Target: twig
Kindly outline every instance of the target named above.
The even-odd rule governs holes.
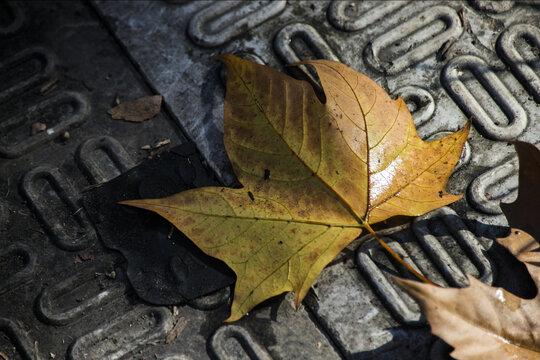
[[[39,353],[38,345],[38,341],[36,340],[34,343],[34,360],[40,360]]]
[[[411,273],[420,280],[426,283],[439,287],[439,285],[433,282],[418,272],[409,265],[396,253],[380,238],[370,226],[367,222],[362,223],[368,231],[376,238],[384,249],[397,261],[403,266]]]
[[[98,187],[100,187],[105,183],[99,183],[97,184],[93,184],[86,187],[81,190],[80,193],[82,193]]]
[[[186,317],[181,317],[176,324],[167,335],[166,340],[166,345],[170,343],[178,337],[179,337],[189,322],[189,319],[184,318]]]

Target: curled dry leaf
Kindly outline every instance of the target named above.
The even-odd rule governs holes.
[[[522,299],[501,288],[489,286],[468,275],[470,286],[462,289],[444,288],[402,279],[395,279],[396,283],[417,301],[430,324],[432,333],[438,336],[456,349],[450,354],[457,359],[485,360],[540,359],[540,295],[530,300]],[[512,229],[512,233],[509,237],[496,240],[506,247],[519,259],[526,262],[527,269],[538,288],[540,285],[540,268],[532,263],[540,264],[540,255],[538,243],[530,235],[519,229]]]
[[[153,95],[122,103],[108,110],[107,113],[114,119],[121,119],[133,122],[141,122],[152,118],[161,112],[162,95]]]
[[[305,61],[316,69],[326,96],[326,103],[321,103],[310,84],[290,77],[272,68],[226,54],[216,57],[227,66],[227,88],[224,109],[224,143],[236,175],[244,187],[240,189],[209,187],[190,190],[162,199],[133,200],[122,203],[155,211],[170,221],[207,254],[222,260],[236,273],[237,277],[229,322],[238,319],[260,302],[286,291],[295,291],[295,302],[298,306],[321,270],[346,246],[357,237],[368,223],[375,223],[396,215],[418,215],[455,201],[462,196],[448,194],[445,190],[446,182],[459,158],[470,128],[470,121],[463,129],[440,140],[428,143],[418,137],[412,118],[402,99],[392,100],[385,91],[372,80],[340,63],[324,60]]]
[[[533,279],[538,285],[538,281],[540,281],[540,273],[538,273],[540,264],[540,245],[538,241],[528,233],[520,229],[512,228],[510,235],[505,238],[498,238],[497,242],[502,245],[514,255],[515,257],[526,265],[529,272],[532,275],[538,274],[539,276],[533,277]]]
[[[396,283],[417,301],[430,324],[432,332],[456,349],[450,354],[457,359],[487,359],[492,360],[523,359],[540,359],[540,293],[533,299],[522,299],[501,288],[491,287],[484,284],[469,275],[470,286],[462,289],[447,289],[402,279],[395,279]],[[540,246],[538,242],[538,201],[540,193],[540,152],[531,144],[516,142],[515,145],[520,162],[518,199],[513,204],[501,204],[510,223],[527,226],[537,235],[536,239],[522,229],[512,228],[509,237],[497,239],[497,242],[507,248],[516,258],[524,263],[536,286],[540,289]]]

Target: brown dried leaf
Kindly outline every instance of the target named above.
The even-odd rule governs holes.
[[[492,360],[521,359],[540,359],[540,293],[533,299],[522,299],[501,288],[491,287],[484,284],[469,275],[470,286],[462,289],[447,289],[402,279],[395,279],[396,283],[417,301],[430,324],[433,333],[455,348],[451,355],[458,359],[487,359]],[[512,228],[509,237],[496,239],[499,243],[508,249],[516,258],[524,263],[536,286],[540,289],[540,254],[538,214],[538,205],[540,201],[540,151],[533,145],[517,141],[515,145],[520,162],[518,199],[513,204],[500,204],[512,225],[524,226],[532,231],[532,235],[518,228]]]
[[[526,232],[520,229],[512,228],[509,236],[505,238],[498,238],[497,242],[502,245],[507,249],[519,260],[527,264],[534,265],[535,267],[540,266],[540,245],[536,239]],[[538,270],[533,268],[533,272]]]
[[[538,207],[540,203],[540,151],[533,145],[525,142],[515,141],[514,146],[518,154],[519,162],[519,191],[517,200],[512,203],[501,203],[501,208],[505,214],[511,226],[521,229],[526,229],[535,239],[540,239],[540,224],[538,212]]]
[[[395,279],[396,283],[418,302],[430,324],[432,333],[438,336],[456,349],[450,355],[457,359],[483,360],[540,359],[540,323],[538,317],[540,313],[540,300],[538,296],[531,300],[524,300],[500,288],[489,287],[468,274],[470,286],[462,289],[450,288],[444,288],[403,279]]]
[[[166,345],[170,343],[180,336],[189,322],[189,319],[184,318],[186,317],[180,317],[174,327],[171,329],[167,335],[166,340]]]
[[[121,119],[133,122],[141,122],[152,118],[161,112],[162,95],[153,95],[122,103],[108,110],[107,113],[114,119]]]

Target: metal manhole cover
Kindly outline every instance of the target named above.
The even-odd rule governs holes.
[[[0,288],[0,355],[7,358],[136,359],[363,359],[444,359],[449,349],[431,335],[415,303],[387,279],[399,270],[372,241],[352,244],[323,271],[299,311],[295,311],[289,294],[258,305],[248,316],[232,324],[222,324],[228,312],[228,287],[188,301],[180,292],[205,293],[201,288],[187,288],[185,268],[201,269],[182,247],[168,243],[168,223],[161,224],[130,246],[126,240],[119,254],[99,226],[99,212],[85,210],[82,199],[96,193],[112,202],[102,183],[132,177],[138,192],[159,185],[165,192],[178,186],[199,186],[210,183],[235,184],[222,143],[223,75],[220,65],[210,57],[227,51],[286,71],[284,64],[312,58],[336,59],[371,77],[393,95],[401,95],[412,112],[421,138],[430,140],[457,130],[473,115],[474,127],[462,158],[449,183],[448,191],[467,194],[462,201],[414,220],[411,224],[383,231],[390,245],[418,269],[452,286],[465,286],[463,273],[470,273],[488,283],[507,286],[521,295],[535,293],[529,282],[513,283],[504,270],[520,266],[491,241],[505,232],[506,221],[498,204],[514,200],[517,192],[517,161],[508,140],[524,140],[538,145],[540,128],[540,4],[534,1],[291,1],[274,1],[0,2]],[[138,124],[112,120],[105,112],[117,102],[154,94],[164,95],[164,111],[154,119]],[[172,149],[177,145],[189,152],[179,157],[193,166],[179,165],[157,185],[139,175],[149,155],[158,156],[149,163],[178,157]],[[152,154],[145,148],[168,138],[167,155]],[[152,261],[142,262],[155,235],[160,235]],[[312,73],[304,68],[291,75],[317,83]],[[159,262],[161,254],[171,254],[174,245],[177,254]],[[111,225],[107,236],[115,236]],[[41,130],[32,134],[36,123]]]

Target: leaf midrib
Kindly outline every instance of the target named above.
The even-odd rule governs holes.
[[[358,222],[358,226],[346,226],[348,227],[363,228],[366,222],[363,217],[359,215],[355,212],[347,201],[339,194],[323,179],[315,172],[312,171],[311,167],[306,164],[303,160],[292,148],[289,144],[277,130],[273,124],[269,119],[266,113],[261,106],[257,100],[257,97],[253,93],[244,80],[241,74],[237,72],[238,77],[242,82],[245,88],[250,94],[253,101],[256,105],[261,113],[277,135],[278,135],[283,142],[303,165],[312,172],[313,175],[328,189],[332,192],[339,202],[341,202],[357,222]],[[315,224],[328,225],[328,223],[314,222]],[[314,95],[315,101],[319,101]],[[366,215],[367,213],[367,201],[366,203]],[[366,140],[367,138],[367,128],[366,130]],[[369,185],[368,190],[367,194],[369,195]],[[369,167],[369,163],[365,163]],[[369,184],[369,178],[367,183]],[[270,81],[272,82],[272,78]],[[320,122],[319,125],[320,128]]]
[[[165,204],[158,204],[152,203],[151,206],[153,208],[162,208],[173,209],[177,211],[181,211],[197,215],[212,216],[212,217],[225,218],[244,220],[256,220],[267,221],[286,222],[302,224],[321,225],[330,227],[353,228],[363,228],[364,226],[360,224],[350,225],[346,224],[332,223],[320,221],[306,220],[295,219],[275,218],[269,218],[250,216],[226,215],[217,214],[213,213],[208,213],[201,211],[190,210],[176,206],[173,206]]]
[[[366,119],[366,115],[356,93],[349,82],[347,80],[340,72],[333,68],[321,62],[321,66],[325,66],[339,75],[347,85],[350,89],[354,96],[355,100],[358,105],[363,117],[365,138],[366,150],[366,156],[365,163],[367,168],[366,179],[367,186],[366,189],[366,202],[365,200],[366,207],[364,217],[358,216],[361,219],[362,223],[368,218],[369,211],[371,210],[370,201],[370,152],[371,148],[369,142],[368,127]],[[346,204],[349,209],[350,207],[350,211],[356,214],[347,202]]]

